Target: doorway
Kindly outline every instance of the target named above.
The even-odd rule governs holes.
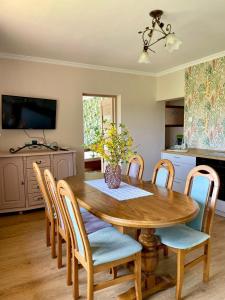
[[[104,130],[104,121],[110,122],[117,123],[117,113],[116,115],[117,107],[117,97],[110,95],[103,95],[83,94],[83,141],[85,146],[93,142],[94,132],[94,128],[98,128],[100,130]],[[87,148],[84,151],[84,164],[85,172],[94,172],[103,170],[103,162],[101,158],[95,153],[94,153]]]
[[[180,99],[170,100],[171,101],[166,101],[165,106],[165,148],[174,148],[175,145],[179,146],[183,142],[184,120],[184,100],[185,99],[181,98]]]

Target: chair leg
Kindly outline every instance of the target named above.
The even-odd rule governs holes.
[[[177,277],[176,294],[176,300],[180,300],[182,299],[181,297],[182,289],[184,278],[184,269],[185,255],[184,251],[180,250],[178,250],[177,257]]]
[[[45,218],[46,224],[46,244],[48,248],[51,244],[50,241],[50,223],[48,217],[47,219],[47,215]]]
[[[116,279],[117,277],[117,267],[114,267],[110,269],[110,274],[114,275],[113,276],[113,279]]]
[[[78,261],[76,257],[74,255],[73,260],[73,294],[74,300],[78,300],[79,296],[79,286],[78,269]]]
[[[168,257],[168,253],[169,255],[168,251],[168,247],[164,245],[163,248],[164,257]]]
[[[93,271],[89,269],[87,271],[87,300],[93,300],[94,298],[94,284]]]
[[[55,222],[53,222],[55,221],[51,222],[51,254],[52,258],[55,258],[56,256],[56,249],[55,234]]]
[[[62,268],[62,238],[58,230],[57,232],[57,239],[58,245],[57,243],[58,248],[57,255],[57,265],[59,269]]]
[[[66,242],[66,254],[67,264],[66,262],[67,268],[67,285],[71,285],[72,283],[72,272],[71,267],[72,269],[71,262],[71,242],[69,237],[68,240]],[[77,265],[77,271],[78,269],[78,263],[76,263]]]
[[[209,275],[210,263],[210,259],[211,245],[209,240],[208,242],[204,247],[204,253],[206,256],[205,260],[204,261],[203,279],[204,282],[208,282],[209,280]]]
[[[137,229],[136,232],[135,240],[136,238],[137,242],[141,233],[141,229]]]
[[[136,300],[142,300],[142,296],[141,281],[141,253],[139,253],[136,255],[136,259],[134,263],[134,271],[136,276],[135,281],[135,286]]]

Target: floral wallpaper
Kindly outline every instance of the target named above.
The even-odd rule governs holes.
[[[225,150],[225,56],[214,60],[187,68],[185,72],[185,105],[184,128],[184,136],[189,147],[194,148],[210,149]]]

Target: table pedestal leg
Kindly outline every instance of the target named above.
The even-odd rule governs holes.
[[[139,237],[139,242],[143,245],[142,256],[142,293],[143,299],[150,295],[174,285],[174,280],[169,276],[165,276],[157,277],[155,273],[158,263],[158,249],[157,251],[158,240],[157,236],[154,234],[155,230],[153,229],[142,229],[141,233]],[[128,300],[136,299],[135,294],[134,288],[131,289],[124,293],[119,295],[118,300]]]

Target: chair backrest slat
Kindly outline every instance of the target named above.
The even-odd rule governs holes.
[[[49,195],[53,204],[54,204],[55,212],[57,216],[57,220],[58,224],[59,227],[66,232],[67,228],[66,226],[65,217],[63,214],[62,206],[60,202],[60,200],[57,194],[56,182],[50,170],[46,169],[44,171],[44,176],[45,182],[48,192]]]
[[[43,180],[41,172],[39,166],[34,161],[33,165],[33,169],[36,176],[37,181],[44,201],[45,202],[46,210],[50,217],[51,218],[53,219],[54,217],[53,203],[52,203],[50,198],[47,192],[45,184]]]
[[[187,177],[184,194],[191,196],[198,204],[200,209],[198,214],[196,218],[186,224],[196,230],[202,231],[208,234],[211,234],[214,213],[215,211],[216,201],[218,196],[220,181],[218,175],[214,169],[208,166],[204,165],[199,165],[190,171]]]
[[[164,188],[172,189],[174,177],[174,168],[172,162],[166,159],[162,159],[155,165],[152,178],[152,183],[153,183],[161,187],[166,187]]]
[[[126,175],[132,177],[139,179],[139,180],[142,179],[144,168],[144,160],[141,155],[135,155],[131,157],[128,164]]]
[[[64,180],[60,180],[57,185],[57,190],[59,198],[60,198],[66,219],[67,226],[68,226],[71,238],[72,243],[72,247],[75,252],[77,251],[88,263],[92,263],[92,256],[89,242],[83,221],[78,203],[70,187]]]

